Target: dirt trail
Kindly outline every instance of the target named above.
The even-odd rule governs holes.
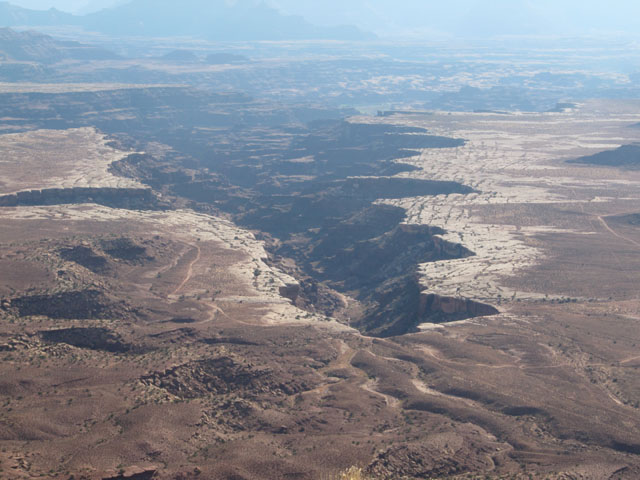
[[[475,362],[461,362],[444,358],[434,349],[431,347],[424,346],[419,349],[429,356],[441,363],[461,367],[473,367],[489,369],[509,369],[532,370],[539,370],[563,368],[576,368],[576,365],[570,362],[558,363],[550,365],[528,365],[518,364],[517,361],[512,364],[504,364],[494,365]],[[601,367],[608,366],[610,363],[589,363],[581,366],[584,367]],[[622,364],[629,363],[634,360],[640,359],[640,355],[618,363]]]
[[[378,396],[382,397],[387,405],[392,408],[396,408],[401,404],[400,400],[390,395],[385,394],[376,390],[377,381],[368,377],[366,373],[360,369],[353,366],[351,362],[358,352],[345,343],[344,341],[340,340],[340,352],[336,360],[320,370],[323,373],[338,369],[349,369],[355,372],[359,378],[363,380],[359,387],[365,391]],[[314,394],[325,395],[332,383],[326,383],[304,393],[304,395]]]
[[[176,295],[179,291],[180,292],[193,275],[193,268],[196,263],[200,260],[201,256],[201,251],[200,246],[191,244],[192,247],[196,248],[197,252],[195,259],[191,261],[188,267],[185,277],[178,287],[172,292],[172,295]]]
[[[326,375],[327,372],[338,369],[355,369],[351,364],[352,359],[356,356],[357,351],[348,346],[344,341],[339,340],[340,343],[339,348],[340,353],[335,361],[330,363],[329,365],[319,370],[319,372]],[[327,382],[315,388],[302,393],[303,396],[316,394],[323,396],[328,393],[328,388],[335,382]],[[289,402],[292,406],[294,403],[292,397]]]
[[[342,340],[340,340],[340,353],[338,357],[334,363],[322,370],[333,369],[350,368],[354,368],[351,363],[357,352]]]
[[[621,234],[620,234],[610,227],[603,216],[599,216],[597,217],[599,221],[605,228],[607,230],[612,234],[617,237],[627,242],[636,246],[636,247],[640,247],[640,243]]]
[[[419,349],[439,362],[442,363],[467,367],[475,367],[492,369],[496,369],[517,368],[522,369],[527,368],[523,365],[509,364],[493,365],[476,362],[459,362],[454,360],[448,359],[443,358],[436,349],[431,347],[423,346],[418,348]]]
[[[632,362],[638,360],[640,360],[640,356],[635,356],[626,359],[619,362],[621,366]]]
[[[368,379],[359,387],[364,390],[375,395],[381,396],[385,401],[388,407],[392,408],[396,408],[401,404],[400,400],[390,395],[381,392],[375,389],[377,385],[377,381],[372,379]]]

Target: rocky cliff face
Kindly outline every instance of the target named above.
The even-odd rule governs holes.
[[[32,190],[20,192],[0,197],[0,207],[50,205],[86,203],[94,203],[115,208],[140,209],[155,209],[170,208],[164,203],[149,189],[119,188],[53,188],[55,189]]]
[[[457,297],[451,297],[443,296],[423,291],[420,295],[420,301],[418,313],[419,317],[430,322],[436,323],[482,316],[496,315],[500,312],[493,306],[468,299]]]

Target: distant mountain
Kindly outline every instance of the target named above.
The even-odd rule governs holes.
[[[335,0],[311,1],[289,0],[264,0],[272,6],[285,13],[302,16],[310,22],[320,25],[334,25],[338,23],[348,23],[381,35],[420,36],[440,35],[473,38],[492,37],[504,35],[587,35],[595,33],[627,32],[638,33],[637,20],[640,13],[640,3],[628,0],[561,0],[455,0],[440,1],[430,0]]]
[[[17,26],[46,26],[69,25],[76,24],[76,17],[68,13],[62,12],[53,8],[49,10],[32,10],[16,6],[4,1],[0,1],[0,26],[8,27]]]
[[[526,0],[449,0],[442,2],[419,0],[404,0],[400,2],[392,2],[388,0],[324,0],[320,2],[292,0],[267,0],[269,4],[287,13],[300,15],[310,22],[322,25],[333,25],[337,19],[380,34],[405,35],[411,36],[417,32],[464,37],[490,36],[514,33],[518,34],[542,31],[547,19],[541,19],[536,5],[540,0],[533,2]]]
[[[54,63],[65,59],[88,60],[101,60],[118,58],[116,54],[104,49],[71,41],[59,41],[47,35],[31,31],[17,32],[9,28],[0,28],[0,55],[4,60],[25,61],[31,61],[41,63]]]
[[[296,40],[328,39],[335,40],[364,40],[374,38],[372,34],[366,33],[353,26],[318,27],[309,23],[301,17],[286,15],[260,1],[254,0],[186,0],[179,2],[172,0],[134,0],[129,3],[82,16],[71,15],[54,9],[43,11],[30,10],[14,6],[6,2],[0,2],[0,26],[51,26],[74,25],[89,30],[113,35],[134,36],[187,36],[204,38],[217,41]]]

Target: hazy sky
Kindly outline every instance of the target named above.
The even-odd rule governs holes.
[[[304,16],[310,22],[321,25],[352,24],[382,35],[421,35],[442,34],[446,35],[527,34],[579,34],[627,32],[634,34],[640,30],[640,1],[634,0],[422,0],[263,0],[267,3],[287,13]],[[46,9],[54,6],[59,9],[72,12],[85,12],[127,2],[127,0],[15,0],[10,3],[29,8]]]
[[[491,32],[512,34],[523,33],[583,33],[626,31],[636,33],[640,24],[640,2],[636,0],[431,0],[330,0],[317,1],[291,0],[268,0],[271,4],[291,13],[300,14],[317,23],[332,24],[338,19],[380,33],[422,32],[437,31],[461,34],[468,32],[486,33]]]
[[[54,7],[60,10],[75,13],[82,13],[111,6],[118,3],[126,3],[127,0],[7,0],[12,4],[26,8],[45,10]]]

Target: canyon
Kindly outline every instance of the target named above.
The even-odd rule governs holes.
[[[390,109],[373,116],[333,102],[277,100],[273,91],[259,99],[246,93],[149,82],[139,83],[1,84],[0,97],[0,478],[21,479],[37,476],[68,479],[186,479],[333,478],[354,465],[372,478],[506,479],[637,478],[640,472],[638,319],[639,173],[633,161],[639,133],[640,103],[634,100],[597,99],[561,103],[548,111]],[[175,74],[176,64],[154,57],[164,75]],[[188,84],[200,74],[188,71],[181,78]]]

